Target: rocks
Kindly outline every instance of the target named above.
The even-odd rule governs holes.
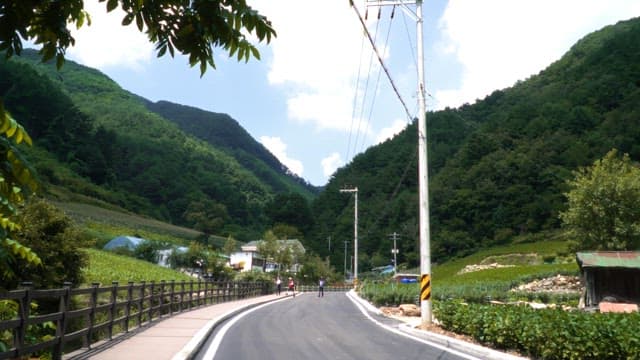
[[[465,266],[462,270],[461,270],[456,274],[461,274],[489,269],[502,268],[509,267],[513,267],[516,265],[504,265],[494,262],[495,263],[485,264],[474,264]]]
[[[511,290],[512,291],[535,292],[569,293],[579,293],[583,291],[583,287],[580,281],[580,278],[576,276],[572,276],[556,275],[556,276],[539,280],[536,280],[526,284],[523,284]]]
[[[380,311],[387,316],[411,317],[420,317],[421,313],[420,308],[414,304],[402,304],[397,307],[380,307]]]
[[[421,311],[419,307],[414,304],[401,304],[399,307],[400,311],[403,316],[411,316],[409,317],[416,316],[421,316]]]

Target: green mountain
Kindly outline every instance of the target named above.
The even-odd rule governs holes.
[[[252,172],[276,191],[285,192],[300,192],[300,189],[304,190],[301,195],[310,200],[320,191],[293,173],[261,144],[253,139],[247,131],[239,125],[237,121],[226,114],[210,112],[193,107],[173,103],[166,101],[153,102],[145,101],[146,106],[149,110],[177,124],[181,130],[206,142],[219,149],[223,150],[232,156],[244,167]]]
[[[563,57],[539,73],[506,89],[495,91],[485,99],[456,108],[427,113],[430,214],[432,262],[439,263],[449,258],[474,252],[481,248],[497,244],[544,238],[558,233],[560,225],[558,214],[565,206],[566,181],[578,167],[590,165],[613,148],[627,153],[636,161],[640,160],[640,19],[632,19],[602,29],[587,36],[574,45]],[[338,190],[345,186],[358,186],[360,265],[363,269],[389,263],[393,244],[390,234],[399,233],[399,261],[414,266],[418,264],[417,134],[415,123],[393,139],[369,149],[337,172],[312,206],[317,221],[310,241],[319,253],[330,256],[333,264],[343,264],[344,248],[336,245],[330,254],[325,240],[329,237],[339,244],[346,240],[353,241],[353,199]]]
[[[303,180],[293,175],[264,148],[247,134],[236,121],[226,116],[163,102],[154,104],[126,91],[99,71],[67,61],[59,72],[50,64],[41,64],[35,51],[26,50],[21,57],[0,61],[0,95],[6,107],[31,135],[35,143],[34,149],[28,151],[49,196],[81,197],[118,206],[129,211],[174,224],[195,227],[207,233],[233,235],[240,240],[257,238],[272,224],[266,212],[276,195],[284,193],[298,194],[306,199],[313,199],[317,190]],[[202,131],[206,138],[196,138],[189,131]]]

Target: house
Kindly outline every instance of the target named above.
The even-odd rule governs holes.
[[[586,308],[597,307],[601,302],[626,303],[631,303],[640,304],[640,251],[599,251],[595,252],[578,252],[576,255],[577,261],[581,269],[582,279],[586,289],[584,296],[582,300]]]
[[[256,240],[247,243],[241,246],[239,251],[231,254],[229,261],[231,267],[241,271],[250,271],[252,270],[263,271],[263,269],[268,272],[273,271],[277,268],[277,264],[269,259],[265,259],[259,254],[258,250],[259,244],[264,240]],[[279,248],[288,248],[296,249],[298,253],[303,254],[305,253],[305,248],[298,239],[287,239],[285,240],[277,240]],[[300,269],[300,265],[295,258],[294,263],[289,271],[296,272]]]

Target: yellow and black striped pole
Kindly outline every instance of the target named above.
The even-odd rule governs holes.
[[[425,301],[429,301],[431,298],[431,278],[429,274],[423,274],[422,276],[421,274],[420,289],[420,300],[421,302]]]

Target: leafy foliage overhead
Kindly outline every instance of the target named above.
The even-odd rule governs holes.
[[[168,51],[173,57],[176,50],[188,56],[191,67],[199,63],[202,75],[209,65],[215,69],[213,47],[223,47],[230,56],[237,56],[238,60],[248,61],[251,57],[260,58],[259,50],[248,40],[244,31],[254,36],[260,41],[270,42],[275,33],[268,20],[250,7],[244,0],[194,0],[190,1],[176,0],[156,2],[133,0],[98,0],[106,5],[106,11],[111,12],[119,7],[125,14],[122,20],[122,25],[127,26],[135,22],[137,29],[146,34],[150,42],[155,43],[158,56],[162,56]],[[90,14],[84,9],[83,0],[25,0],[0,3],[0,16],[4,22],[0,29],[0,51],[6,51],[6,57],[22,53],[22,38],[43,46],[41,52],[43,62],[55,57],[59,68],[63,64],[66,49],[76,43],[68,27],[74,25],[78,28],[91,24]]]

